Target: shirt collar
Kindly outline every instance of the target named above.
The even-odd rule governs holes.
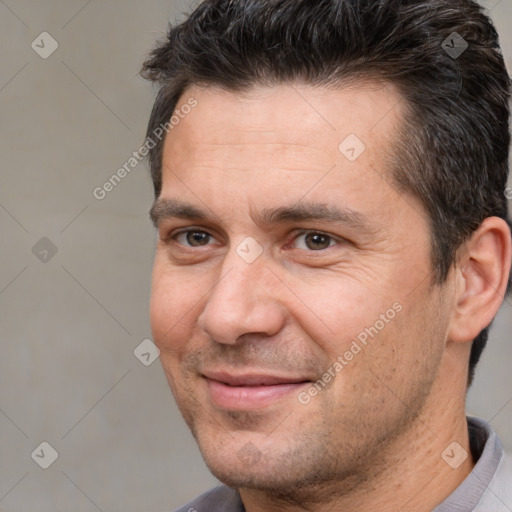
[[[477,461],[472,471],[464,481],[456,488],[454,492],[431,512],[465,512],[473,510],[488,487],[497,469],[504,452],[500,440],[489,424],[483,420],[478,418],[468,416],[467,419],[470,445],[473,458]]]

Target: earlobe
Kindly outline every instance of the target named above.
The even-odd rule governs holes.
[[[471,341],[485,328],[491,323],[499,308],[504,298],[507,286],[510,271],[512,254],[510,229],[504,220],[496,217],[490,217],[485,219],[464,247],[464,254],[455,269],[456,275],[456,303],[449,330],[448,339],[454,342],[466,342]]]

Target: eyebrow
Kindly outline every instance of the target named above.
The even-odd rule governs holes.
[[[250,215],[258,225],[270,227],[287,222],[297,222],[320,221],[328,223],[337,223],[344,224],[355,229],[370,232],[376,229],[372,222],[362,213],[346,208],[342,208],[329,204],[313,202],[302,202],[294,205],[263,209],[260,213]],[[196,206],[177,199],[159,198],[154,203],[150,211],[150,217],[155,227],[163,220],[175,218],[198,221],[206,221],[219,218]]]

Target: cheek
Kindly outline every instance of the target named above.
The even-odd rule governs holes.
[[[420,396],[429,390],[435,376],[443,354],[446,319],[438,315],[435,306],[437,301],[423,293],[418,293],[416,297],[412,295],[401,300],[400,304],[402,309],[368,345],[366,350],[368,357],[368,367],[381,385],[387,387],[389,392],[384,393],[388,400],[407,403],[410,396]]]
[[[178,272],[169,272],[159,261],[155,260],[152,284],[150,306],[150,320],[154,341],[164,355],[169,352],[179,354],[191,336],[191,332],[193,327],[194,315],[197,314],[198,302],[201,296],[195,289],[197,285],[192,281],[183,279]]]
[[[393,303],[382,291],[377,289],[375,282],[369,284],[364,279],[358,280],[352,276],[334,275],[330,273],[323,276],[319,276],[288,282],[291,289],[297,294],[291,297],[287,305],[290,314],[300,325],[301,330],[307,333],[310,338],[320,345],[322,349],[332,361],[350,349],[352,341],[359,339],[365,341],[365,329],[369,328],[380,320],[380,315],[392,308]]]

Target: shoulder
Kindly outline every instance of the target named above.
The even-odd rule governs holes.
[[[474,510],[474,512],[487,512],[491,511],[502,512],[509,512],[512,508],[512,456],[509,454],[503,454],[495,474]]]
[[[238,492],[224,485],[220,485],[204,493],[182,507],[176,510],[175,512],[240,512],[243,510],[241,501]]]

